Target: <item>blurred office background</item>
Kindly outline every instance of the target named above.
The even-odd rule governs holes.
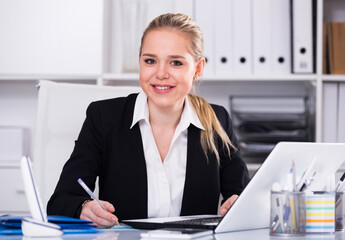
[[[171,12],[183,12],[193,17],[203,29],[205,43],[206,71],[200,82],[196,84],[195,91],[212,103],[223,105],[231,115],[244,158],[252,176],[278,141],[288,141],[345,142],[345,63],[344,40],[339,37],[345,21],[345,2],[341,0],[308,0],[304,1],[276,0],[81,0],[0,0],[0,189],[3,194],[11,197],[0,199],[0,213],[24,213],[28,211],[19,169],[19,159],[24,154],[31,156],[40,177],[45,167],[54,166],[48,159],[35,161],[35,147],[37,127],[38,81],[43,79],[61,83],[85,84],[97,86],[138,86],[138,49],[142,32],[150,20],[162,13]],[[44,203],[52,192],[43,190]],[[48,180],[39,178],[39,186]],[[62,169],[56,168],[57,174]]]

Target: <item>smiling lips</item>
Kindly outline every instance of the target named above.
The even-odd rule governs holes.
[[[175,86],[166,86],[156,85],[152,85],[153,88],[156,93],[162,94],[170,92],[174,87]]]

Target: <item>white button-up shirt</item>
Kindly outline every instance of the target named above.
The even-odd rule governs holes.
[[[185,180],[187,156],[187,148],[188,128],[190,124],[204,130],[195,110],[187,97],[186,98],[183,111],[178,125],[177,126],[167,155],[163,162],[162,161],[156,144],[153,135],[149,120],[149,111],[147,101],[147,97],[144,92],[140,92],[136,100],[131,128],[138,122],[139,122],[147,171],[148,195],[148,217],[158,217],[179,216],[181,210],[183,193]]]

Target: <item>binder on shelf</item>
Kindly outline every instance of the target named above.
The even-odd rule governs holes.
[[[322,130],[323,142],[337,142],[337,128],[338,96],[338,83],[325,82],[324,84],[323,82],[323,113]]]
[[[271,53],[271,72],[278,74],[291,74],[291,35],[290,28],[291,30],[290,17],[290,0],[271,0],[271,10],[270,14],[271,18],[271,47],[270,45]]]
[[[327,42],[326,40],[327,46],[327,52],[326,50],[327,56],[327,66],[328,72],[326,73],[334,74],[335,70],[334,58],[333,43],[333,27],[332,22],[328,22],[330,23],[326,23],[326,30],[327,38],[326,36]]]
[[[345,74],[345,45],[344,47],[345,39],[345,24],[340,22],[333,22],[333,31],[334,41],[333,46],[335,65],[335,70],[334,74]]]
[[[314,47],[313,42],[313,23],[314,25],[313,16],[313,0],[291,0],[291,13],[292,31],[291,35],[292,39],[292,73],[314,73],[314,60],[313,62],[314,55],[313,51]]]
[[[344,44],[345,40],[345,21],[344,23],[338,22],[329,22],[331,23],[327,23],[327,31],[328,35],[327,39],[328,45],[329,67],[331,75],[332,74],[345,74],[345,48]]]
[[[215,36],[214,29],[215,22],[214,18],[215,10],[213,2],[208,0],[199,0],[195,2],[195,19],[201,29],[203,33],[204,43],[204,56],[206,60],[206,64],[204,74],[207,75],[213,75],[215,71],[215,54],[214,48],[215,50],[214,41],[215,43],[214,34]]]
[[[257,1],[253,0],[252,3],[252,11],[253,33],[252,37],[253,45],[252,43],[253,49],[253,73],[255,74],[266,73],[270,73],[271,63],[271,58],[270,54],[271,50],[271,19],[270,17],[272,9],[271,8],[271,0],[263,0]]]
[[[331,74],[335,72],[334,59],[333,42],[333,28],[332,23],[328,23],[326,24],[327,34],[327,45],[328,61],[329,73],[331,73]]]
[[[226,0],[216,0],[215,3],[215,64],[215,74],[232,73],[234,64],[233,50],[232,31],[233,27],[232,26],[232,13],[233,15],[232,6],[232,1]]]
[[[338,136],[337,138],[338,142],[345,142],[345,82],[341,82],[340,84],[339,82],[339,91],[338,110]]]
[[[323,24],[322,33],[322,73],[324,74],[328,74],[329,72],[329,59],[328,42],[328,32],[327,34],[328,28],[328,23],[324,22]]]
[[[234,62],[234,72],[241,74],[252,74],[252,54],[251,39],[252,41],[251,32],[251,0],[233,0],[233,36]]]

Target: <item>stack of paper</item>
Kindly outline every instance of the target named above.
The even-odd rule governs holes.
[[[308,105],[306,97],[230,97],[231,107],[231,114],[236,135],[239,141],[244,159],[247,163],[262,163],[277,143],[281,141],[299,141],[303,142],[312,140]]]

